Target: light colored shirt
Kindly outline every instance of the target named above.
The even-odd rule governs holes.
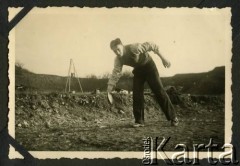
[[[133,67],[141,66],[147,63],[151,58],[148,52],[153,51],[155,54],[160,55],[158,46],[155,44],[150,42],[146,42],[141,44],[139,43],[127,45],[124,46],[124,54],[122,57],[116,56],[115,60],[114,61],[114,67],[111,75],[108,82],[108,86],[107,91],[110,92],[111,92],[113,88],[116,84],[121,76],[121,73],[123,65],[127,65]]]

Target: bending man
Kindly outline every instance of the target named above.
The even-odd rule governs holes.
[[[111,99],[111,92],[118,81],[121,75],[123,65],[127,65],[134,68],[133,72],[134,76],[133,81],[133,112],[135,120],[134,127],[140,127],[144,126],[144,84],[146,81],[149,85],[166,117],[170,121],[172,126],[177,126],[179,122],[176,116],[175,110],[168,96],[163,87],[158,71],[154,62],[148,52],[152,51],[159,56],[163,63],[164,67],[169,68],[171,64],[161,55],[159,51],[158,46],[153,43],[146,42],[141,44],[140,43],[125,45],[123,45],[121,41],[118,37],[117,39],[111,41],[110,47],[116,55],[114,64],[114,68],[111,76],[108,82],[108,86],[107,91],[108,91],[108,95]]]

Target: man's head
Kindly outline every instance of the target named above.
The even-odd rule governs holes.
[[[123,45],[120,39],[118,38],[116,39],[111,41],[110,43],[110,47],[114,52],[117,56],[123,56],[123,50],[124,52],[123,47]]]

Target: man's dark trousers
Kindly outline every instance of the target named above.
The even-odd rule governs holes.
[[[164,90],[162,82],[161,82],[159,74],[155,64],[151,57],[150,59],[145,65],[139,66],[134,68],[133,72],[134,76],[133,81],[133,112],[135,119],[135,123],[138,123],[143,124],[144,122],[144,84],[146,81],[149,85],[156,98],[156,99],[165,115],[168,121],[169,120],[173,120],[176,116],[176,114],[173,106],[165,90]]]

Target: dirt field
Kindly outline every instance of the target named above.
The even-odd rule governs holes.
[[[184,104],[180,103],[175,103],[175,107],[180,121],[179,127],[172,127],[160,110],[160,108],[151,95],[145,95],[145,127],[137,128],[132,127],[134,120],[132,112],[132,96],[123,94],[114,94],[115,104],[111,107],[107,101],[106,94],[81,94],[41,93],[16,93],[16,140],[22,144],[27,150],[48,151],[139,151],[143,151],[143,138],[148,137],[159,137],[159,141],[164,137],[172,137],[165,148],[165,150],[173,151],[176,144],[181,143],[187,145],[191,151],[193,144],[208,144],[210,138],[213,138],[213,142],[222,145],[224,142],[224,96],[202,96],[180,95],[179,97]]]

